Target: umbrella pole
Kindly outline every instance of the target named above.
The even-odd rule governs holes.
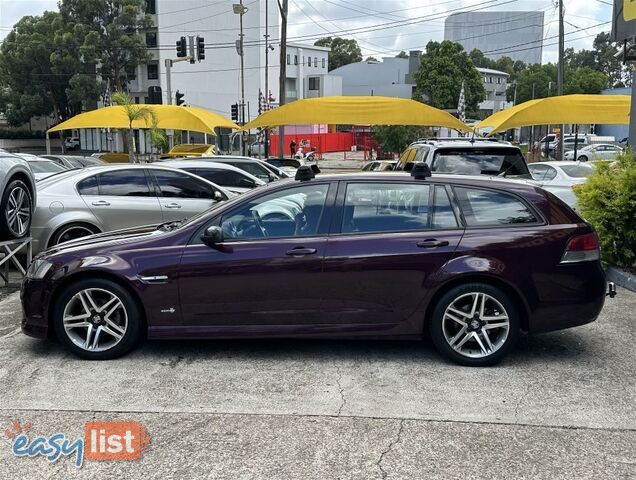
[[[49,133],[47,131],[46,136],[46,151],[47,155],[50,155],[51,153],[51,146]]]
[[[575,124],[575,136],[574,149],[574,153],[573,160],[575,160],[577,159],[577,155],[578,137],[578,124]]]

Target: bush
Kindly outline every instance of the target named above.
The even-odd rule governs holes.
[[[595,173],[590,176],[585,184],[575,190],[582,216],[595,227],[600,239],[603,258],[608,263],[633,271],[636,266],[636,160],[632,151],[628,151],[618,157],[617,162],[597,162]]]

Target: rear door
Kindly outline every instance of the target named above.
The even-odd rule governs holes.
[[[427,291],[434,285],[436,276],[455,251],[464,231],[450,202],[449,190],[443,185],[416,181],[412,183],[386,182],[341,182],[338,194],[339,214],[335,217],[325,255],[324,270],[325,297],[324,306],[326,321],[347,325],[356,324],[359,332],[379,332],[391,329],[396,333],[411,333],[415,325],[420,325],[423,313],[418,310]]]
[[[123,228],[162,223],[162,214],[158,199],[154,191],[150,186],[145,171],[141,169],[126,169],[102,173],[84,180],[78,184],[78,190],[86,203],[95,216],[100,220],[105,231],[109,231]]]
[[[214,188],[204,181],[186,173],[159,169],[150,169],[151,174],[157,185],[160,203],[164,221],[173,221],[182,220],[201,212],[218,203],[214,198]]]

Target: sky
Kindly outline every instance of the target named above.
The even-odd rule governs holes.
[[[358,40],[364,57],[393,56],[401,50],[423,50],[428,40],[443,40],[444,17],[450,13],[466,10],[493,11],[545,11],[543,62],[555,62],[557,57],[558,12],[554,0],[289,0],[289,37],[308,35],[335,35]],[[592,48],[592,42],[597,33],[611,30],[611,0],[565,0],[565,46],[577,49]],[[47,10],[57,10],[57,0],[0,0],[0,39],[4,38],[14,24],[24,15],[38,15]],[[218,0],[208,0],[210,4],[219,3]],[[270,0],[271,4],[275,9],[275,0]]]

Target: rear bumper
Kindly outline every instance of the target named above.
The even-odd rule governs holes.
[[[608,285],[600,262],[583,262],[576,264],[559,265],[555,271],[550,274],[535,274],[535,285],[537,289],[538,301],[535,308],[531,312],[528,325],[530,333],[541,333],[579,326],[593,322],[597,319],[603,307],[608,291]]]

